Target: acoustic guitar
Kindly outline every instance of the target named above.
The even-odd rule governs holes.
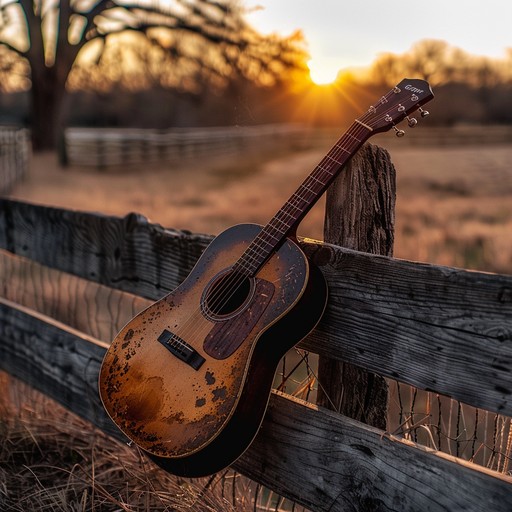
[[[231,227],[216,237],[204,252],[187,278],[173,291],[134,317],[116,336],[105,356],[99,376],[100,397],[108,414],[125,435],[150,455],[160,466],[177,475],[196,477],[214,473],[233,463],[250,444],[261,424],[267,405],[276,368],[281,357],[313,329],[322,316],[327,301],[327,287],[322,274],[307,258],[297,243],[296,232],[299,223],[348,161],[371,135],[394,128],[399,136],[403,134],[395,125],[407,117],[411,126],[417,122],[408,115],[419,108],[422,115],[427,115],[420,107],[434,97],[430,87],[424,80],[404,79],[354,122],[266,226],[242,224]]]

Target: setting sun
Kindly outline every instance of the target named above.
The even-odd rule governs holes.
[[[339,71],[340,70],[334,67],[328,66],[324,63],[313,60],[308,61],[308,67],[310,71],[310,76],[312,81],[317,85],[325,85],[332,84],[336,79]]]

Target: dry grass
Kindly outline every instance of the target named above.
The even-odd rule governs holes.
[[[491,272],[512,273],[512,170],[511,163],[512,145],[488,145],[484,146],[404,149],[392,152],[398,175],[397,216],[395,253],[398,257]]]
[[[2,445],[0,455],[0,501],[2,510],[25,511],[77,511],[96,510],[115,511],[152,510],[233,510],[230,505],[209,491],[202,492],[200,485],[196,487],[189,483],[181,482],[154,467],[139,452],[105,436],[62,408],[20,383],[11,384],[5,374],[2,378],[3,390],[11,390],[11,398],[5,393],[2,398]]]
[[[266,510],[291,510],[293,506],[230,469],[211,478],[183,479],[166,473],[155,465],[134,445],[129,446],[112,439],[38,392],[0,372],[0,381],[3,391],[0,402],[0,510],[18,512],[36,511],[67,512],[105,511],[120,512],[165,512],[189,510],[195,512],[238,512]],[[294,507],[295,512],[303,511],[303,507]]]

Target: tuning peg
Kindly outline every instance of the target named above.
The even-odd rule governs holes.
[[[423,110],[420,106],[419,111],[420,113],[422,118],[426,117],[431,114],[428,112],[430,111],[424,110]]]
[[[405,135],[405,131],[397,128],[396,126],[393,126],[393,128],[395,131],[396,136],[399,137],[399,138],[404,136]]]
[[[418,122],[416,118],[411,118],[407,116],[406,118],[408,123],[408,126],[412,128],[416,126]]]

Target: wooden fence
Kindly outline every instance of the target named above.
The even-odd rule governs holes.
[[[29,131],[25,128],[13,126],[0,126],[0,194],[7,194],[15,184],[23,179],[28,169],[28,165],[30,156],[30,148]]]
[[[107,417],[99,401],[97,385],[99,368],[110,339],[133,314],[174,288],[183,280],[212,237],[161,228],[135,213],[119,218],[2,200],[0,208],[1,287],[0,310],[0,368],[34,386],[114,437],[125,440]],[[332,244],[303,240],[302,247],[323,272],[330,288],[328,307],[319,327],[299,346],[324,358],[348,364],[503,415],[512,416],[512,277],[412,262],[347,249]],[[233,465],[239,472],[314,511],[377,510],[411,511],[512,510],[512,478],[361,422],[274,390],[264,422],[251,448]],[[343,174],[357,173],[362,159],[354,159]],[[376,154],[364,153],[366,167],[372,173]],[[375,188],[372,193],[380,204],[383,192]],[[332,195],[326,208],[333,207]],[[350,224],[360,222],[356,215]]]
[[[203,156],[216,156],[243,151],[247,153],[251,150],[260,151],[265,147],[275,148],[286,144],[287,148],[304,145],[310,130],[300,125],[283,124],[235,127],[187,128],[174,128],[165,130],[122,128],[67,128],[64,133],[64,141],[60,160],[64,165],[91,166],[101,169],[111,166],[145,164],[152,162],[163,162],[186,158],[199,158]]]
[[[62,165],[92,167],[103,169],[113,166],[134,165],[163,162],[171,162],[181,159],[235,154],[242,151],[246,154],[251,151],[259,152],[270,149],[302,149],[310,147],[324,146],[337,137],[338,128],[322,128],[293,124],[271,124],[254,126],[229,127],[153,129],[69,127],[65,130],[60,148],[60,161]],[[512,128],[508,126],[456,126],[449,129],[442,127],[426,127],[420,131],[408,130],[406,139],[397,139],[385,134],[376,136],[374,141],[386,147],[391,147],[398,142],[412,146],[444,146],[480,144],[510,144],[512,140]]]

